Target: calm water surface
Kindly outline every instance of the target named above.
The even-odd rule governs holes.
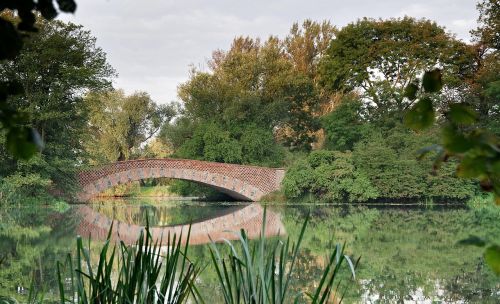
[[[487,208],[476,210],[436,207],[432,209],[401,207],[336,207],[321,205],[268,205],[265,230],[268,237],[290,237],[296,240],[306,214],[311,213],[311,220],[306,233],[298,263],[293,290],[298,291],[311,290],[320,277],[325,258],[335,243],[346,243],[348,254],[355,258],[361,256],[356,279],[346,296],[347,303],[500,303],[500,280],[484,265],[481,248],[457,245],[458,240],[474,235],[494,241],[500,241],[500,208]],[[213,239],[235,239],[235,234],[231,232],[243,227],[251,237],[258,237],[262,224],[264,207],[259,204],[219,203],[135,199],[131,200],[109,200],[87,205],[75,205],[65,210],[43,207],[0,208],[0,295],[13,295],[21,300],[33,277],[37,286],[45,289],[48,295],[56,294],[56,263],[74,251],[76,235],[91,236],[96,248],[105,237],[113,221],[114,237],[132,243],[147,221],[151,224],[155,236],[184,229],[192,222],[191,257],[203,265],[209,265],[208,232]],[[215,300],[218,296],[215,271],[209,266],[201,273],[200,290]]]

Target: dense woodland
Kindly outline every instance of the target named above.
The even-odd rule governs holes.
[[[420,159],[418,150],[443,143],[443,133],[449,118],[450,104],[459,103],[476,112],[473,126],[464,126],[459,129],[479,128],[500,136],[500,106],[499,13],[497,0],[479,3],[479,27],[471,32],[471,43],[465,43],[433,21],[408,17],[384,20],[360,19],[339,29],[327,21],[319,22],[309,20],[293,24],[287,36],[266,38],[236,37],[227,50],[214,50],[206,70],[192,69],[188,81],[179,85],[177,102],[153,101],[145,91],[128,95],[110,84],[116,73],[106,60],[106,53],[96,45],[96,38],[81,26],[64,22],[37,20],[38,33],[29,36],[17,58],[0,63],[0,80],[21,83],[25,94],[8,96],[8,102],[28,118],[25,125],[38,131],[45,148],[27,161],[11,156],[8,133],[0,132],[0,192],[4,202],[24,200],[54,201],[52,194],[58,189],[74,189],[74,173],[85,167],[122,160],[151,157],[173,157],[288,168],[281,193],[288,199],[305,199],[329,202],[410,202],[432,200],[447,202],[462,202],[480,193],[480,179],[457,177],[457,159],[452,157],[436,166],[434,158],[440,156],[435,151]],[[408,88],[418,89],[423,73],[437,68],[441,69],[443,88],[432,96],[436,125],[418,132],[407,127],[405,116],[415,104],[415,92],[408,94]],[[211,195],[210,191],[200,186],[180,181],[169,182],[172,190],[185,195]],[[492,156],[494,169],[499,165],[498,151]],[[5,18],[15,18],[4,13]]]

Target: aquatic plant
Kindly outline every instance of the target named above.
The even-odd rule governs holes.
[[[77,238],[77,251],[75,265],[72,258],[69,254],[65,263],[57,263],[57,269],[60,299],[61,303],[79,303],[83,304],[92,303],[132,303],[136,304],[145,303],[167,303],[171,304],[184,303],[188,298],[195,280],[199,272],[199,268],[187,258],[188,245],[190,228],[186,240],[186,245],[182,246],[183,235],[167,235],[165,244],[160,238],[154,241],[148,226],[141,233],[134,246],[128,246],[121,242],[116,245],[112,245],[111,234],[111,227],[106,241],[100,252],[97,267],[92,264],[90,252],[90,245],[85,249],[81,236]],[[166,252],[161,252],[163,247]],[[69,272],[65,271],[69,267]],[[65,276],[68,272],[70,276]]]
[[[122,241],[116,242],[112,237],[113,226],[109,231],[96,261],[89,237],[87,246],[79,235],[76,241],[76,257],[69,254],[64,262],[58,262],[56,268],[59,298],[59,303],[99,304],[185,303],[190,299],[196,303],[205,304],[205,300],[213,298],[214,294],[201,294],[197,286],[201,268],[188,258],[190,227],[185,238],[182,233],[154,239],[148,224],[140,234],[134,245],[128,246]],[[340,284],[346,276],[339,277],[344,264],[350,272],[348,278],[355,278],[355,269],[359,260],[354,263],[344,252],[344,246],[336,245],[330,253],[318,282],[315,286],[304,286],[298,291],[292,291],[291,285],[297,285],[295,270],[303,238],[310,216],[306,216],[297,240],[293,242],[289,238],[266,238],[266,210],[264,210],[264,218],[259,239],[250,241],[244,229],[236,233],[240,240],[233,242],[225,240],[223,245],[216,245],[215,240],[209,245],[211,260],[208,266],[213,266],[217,275],[216,287],[222,292],[224,304],[270,304],[297,303],[305,298],[312,304],[341,303],[343,293],[354,284]],[[29,290],[28,304],[44,303],[43,294],[38,292],[33,282]],[[0,304],[18,303],[14,298],[0,298]],[[224,244],[229,246],[223,251]]]
[[[355,275],[355,268],[359,259],[354,265],[350,258],[344,254],[344,246],[337,244],[329,256],[318,285],[313,293],[302,292],[291,296],[289,289],[292,281],[297,258],[309,217],[308,215],[303,224],[297,241],[293,244],[288,237],[284,242],[279,239],[270,240],[265,238],[265,219],[263,223],[261,235],[257,242],[250,242],[244,230],[239,231],[239,242],[235,243],[225,240],[230,249],[228,256],[223,256],[212,241],[210,248],[212,263],[215,267],[219,284],[223,292],[224,303],[229,304],[264,304],[268,303],[277,304],[297,302],[304,293],[312,304],[333,303],[341,303],[344,292],[339,290],[340,282],[339,274],[343,264],[347,263],[354,279]],[[348,284],[345,288],[351,287]]]

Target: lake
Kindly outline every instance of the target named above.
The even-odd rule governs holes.
[[[48,298],[57,294],[56,262],[64,260],[67,254],[75,251],[75,236],[92,237],[92,245],[95,249],[106,238],[109,228],[113,222],[113,238],[129,243],[134,242],[143,226],[149,221],[154,236],[185,230],[192,222],[190,257],[206,267],[200,276],[199,282],[201,294],[209,294],[213,304],[219,296],[214,269],[209,265],[208,234],[215,240],[236,238],[235,231],[243,227],[251,238],[259,237],[265,209],[266,236],[296,239],[306,216],[310,213],[310,220],[302,245],[292,288],[295,292],[311,290],[317,283],[327,255],[336,243],[345,243],[347,253],[354,259],[361,257],[356,273],[356,280],[351,282],[346,274],[345,279],[351,287],[346,293],[345,303],[500,303],[500,281],[484,263],[482,258],[483,248],[460,245],[458,241],[473,235],[497,242],[500,238],[500,209],[493,206],[471,209],[464,207],[434,206],[426,208],[421,206],[349,206],[278,204],[225,203],[142,199],[96,201],[92,204],[51,207],[20,206],[0,209],[0,295],[9,295],[23,299],[33,278],[38,288],[45,290]]]

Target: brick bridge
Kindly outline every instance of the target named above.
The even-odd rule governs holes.
[[[237,233],[240,229],[244,229],[250,239],[258,238],[261,233],[264,215],[264,210],[262,206],[256,203],[253,203],[229,214],[191,224],[191,229],[190,244],[194,245],[208,243],[212,240],[218,242],[224,239],[231,240],[239,239]],[[90,237],[94,240],[105,241],[112,224],[113,227],[111,239],[116,241],[120,240],[127,244],[134,244],[144,227],[139,225],[130,224],[111,219],[86,205],[80,205],[77,209],[80,221],[76,228],[76,232],[83,237]],[[175,232],[178,237],[182,231],[183,238],[182,242],[185,243],[185,239],[190,225],[174,225],[176,226],[154,227],[149,229],[154,240],[163,240],[165,245],[169,232],[172,237]],[[268,237],[286,234],[285,228],[281,220],[280,214],[267,210],[265,225],[265,237]]]
[[[78,180],[82,190],[77,196],[78,201],[86,201],[107,189],[121,184],[148,178],[157,178],[162,177],[179,179],[191,181],[207,185],[238,200],[249,201],[258,201],[265,195],[279,189],[282,180],[284,176],[284,169],[271,168],[200,161],[181,159],[143,159],[118,162],[79,172]]]

